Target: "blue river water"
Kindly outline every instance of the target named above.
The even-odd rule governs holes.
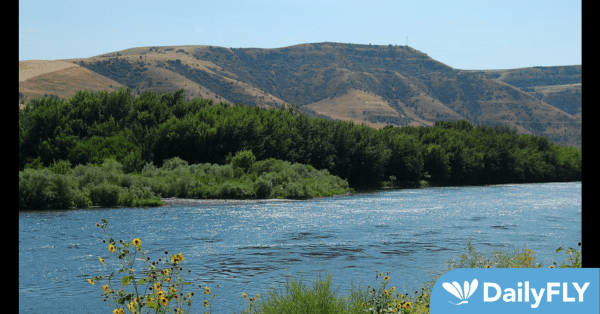
[[[390,272],[390,285],[401,291],[415,291],[430,279],[433,272],[445,270],[447,261],[463,253],[469,240],[480,251],[487,252],[499,249],[512,251],[526,246],[536,251],[538,260],[547,265],[564,261],[566,254],[554,252],[559,247],[576,247],[581,238],[581,182],[522,184],[394,190],[293,202],[279,202],[237,205],[179,205],[154,208],[102,208],[37,212],[19,212],[19,313],[112,313],[111,305],[100,298],[103,282],[92,285],[86,280],[92,276],[105,275],[119,269],[116,256],[109,254],[101,229],[94,226],[104,218],[109,221],[111,237],[127,241],[139,237],[152,260],[165,256],[164,251],[183,254],[185,260],[181,265],[193,285],[188,286],[199,292],[195,298],[191,313],[203,313],[202,301],[205,296],[197,286],[209,286],[214,294],[212,313],[239,313],[247,303],[241,297],[244,291],[248,296],[265,295],[270,288],[283,289],[287,274],[310,282],[325,270],[333,277],[333,286],[343,295],[351,289],[351,285],[374,285],[377,272]],[[98,257],[106,258],[107,264],[101,265]]]

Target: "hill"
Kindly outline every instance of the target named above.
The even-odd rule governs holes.
[[[507,70],[467,71],[452,68],[431,58],[424,53],[406,46],[383,46],[346,44],[325,42],[270,49],[198,46],[150,47],[134,48],[89,58],[60,60],[88,70],[106,78],[105,86],[128,86],[138,94],[145,90],[172,92],[183,88],[187,98],[201,97],[219,102],[240,103],[263,107],[275,107],[296,104],[305,114],[364,123],[377,128],[390,124],[396,126],[421,125],[431,126],[437,120],[457,121],[464,119],[474,124],[485,125],[504,124],[514,128],[520,133],[546,136],[554,143],[581,148],[581,65],[554,67],[537,67]],[[55,81],[33,77],[20,83],[20,92],[31,98],[35,89],[62,92],[61,86],[66,86],[63,70],[52,72]],[[94,80],[90,78],[71,83],[79,87]]]

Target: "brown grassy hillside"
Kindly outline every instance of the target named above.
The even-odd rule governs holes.
[[[240,103],[264,107],[284,106],[295,103],[304,112],[331,118],[347,120],[379,127],[389,124],[398,126],[413,125],[431,125],[436,121],[465,119],[475,124],[508,124],[522,133],[545,135],[554,143],[581,147],[581,66],[539,67],[508,70],[464,71],[454,69],[429,57],[424,53],[406,46],[380,46],[345,44],[324,42],[271,49],[245,48],[241,49],[207,46],[142,47],[82,59],[61,60],[77,65],[138,92],[145,90],[172,91],[183,88],[188,98],[200,97],[232,103]],[[48,81],[46,76],[26,88],[44,90],[59,87],[47,85]],[[55,81],[67,74],[56,71],[54,75]]]
[[[98,91],[102,90],[111,91],[116,91],[123,85],[106,77],[72,63],[61,61],[47,61],[38,60],[34,61],[25,61],[19,62],[19,91],[24,95],[26,100],[42,97],[47,94],[53,94],[65,99],[71,97],[79,90],[87,90]]]

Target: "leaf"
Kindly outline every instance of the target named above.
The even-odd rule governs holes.
[[[557,253],[563,250],[562,247],[560,247],[556,250],[556,254]]]
[[[191,282],[185,282],[182,284],[187,285],[191,285]]]
[[[124,286],[128,284],[129,284],[129,283],[133,277],[130,275],[131,276],[126,276],[122,278],[122,285]]]
[[[147,303],[147,305],[149,308],[156,309],[157,307],[157,303],[155,301],[151,301]]]
[[[466,298],[469,298],[474,292],[477,288],[478,287],[478,283],[477,279],[473,279],[468,295],[466,295]]]
[[[449,292],[455,296],[460,299],[462,299],[462,297],[455,287],[456,286],[451,285],[450,283],[444,282],[442,285],[445,290]]]
[[[102,222],[107,225],[108,225],[108,221],[106,219],[102,218]]]
[[[140,279],[140,280],[138,284],[141,285],[147,282],[148,280],[147,278],[144,278]]]

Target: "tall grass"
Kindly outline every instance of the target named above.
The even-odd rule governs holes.
[[[525,247],[511,251],[498,250],[487,253],[480,252],[469,241],[464,252],[457,257],[448,261],[445,270],[432,274],[431,279],[423,284],[421,290],[406,292],[400,292],[394,287],[388,287],[389,273],[380,273],[375,276],[376,283],[372,286],[362,287],[355,287],[354,282],[348,295],[342,296],[337,293],[337,289],[332,291],[331,283],[333,278],[327,273],[323,276],[319,275],[312,284],[307,284],[290,276],[286,278],[285,290],[280,291],[275,288],[270,289],[264,298],[260,299],[254,298],[247,301],[247,305],[240,313],[288,313],[292,314],[311,313],[429,313],[431,292],[435,283],[442,275],[451,270],[461,268],[536,268],[543,267],[541,263],[537,261],[535,252]],[[582,267],[581,250],[573,248],[566,249],[558,248],[555,253],[565,252],[569,257],[560,264],[554,263],[548,267],[575,268]]]

